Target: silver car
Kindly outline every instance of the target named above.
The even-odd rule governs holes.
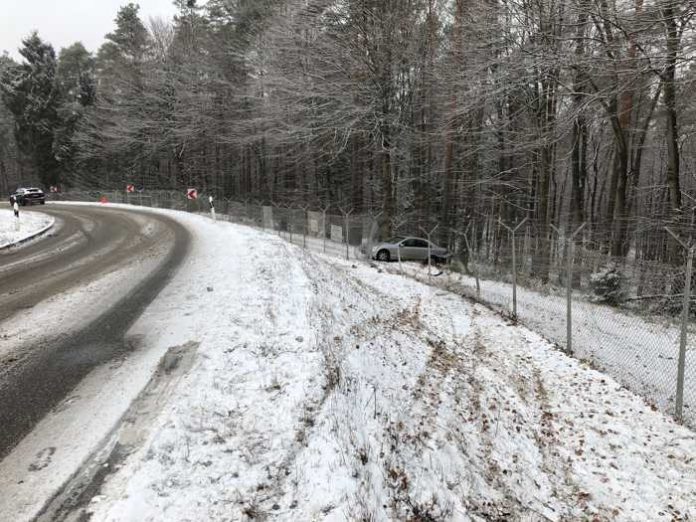
[[[434,263],[443,263],[447,261],[451,255],[447,249],[440,247],[425,239],[414,237],[405,237],[397,236],[389,239],[374,246],[371,253],[372,258],[380,261],[403,260],[428,261],[428,253]]]

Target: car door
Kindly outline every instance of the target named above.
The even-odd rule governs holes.
[[[412,247],[414,252],[414,260],[428,260],[429,246],[427,240],[418,239],[414,239],[414,246]]]
[[[401,255],[403,260],[426,260],[428,255],[428,245],[425,240],[414,238],[408,238],[403,244]]]
[[[417,239],[413,238],[408,238],[401,243],[401,260],[414,260],[418,259]]]

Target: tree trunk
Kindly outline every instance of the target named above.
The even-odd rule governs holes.
[[[663,10],[663,15],[666,31],[667,57],[666,69],[663,76],[663,97],[665,106],[667,139],[667,167],[666,174],[669,190],[671,210],[675,213],[681,209],[680,168],[679,136],[675,82],[677,57],[679,52],[680,38],[676,20],[677,15],[673,0],[669,0]]]

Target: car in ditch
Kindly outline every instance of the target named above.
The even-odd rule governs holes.
[[[445,263],[451,258],[451,253],[445,248],[439,246],[425,239],[416,237],[410,237],[396,236],[379,243],[372,248],[371,257],[379,261],[395,261],[400,259],[404,261],[427,261],[429,255],[432,262],[437,263]]]
[[[10,205],[15,201],[21,206],[39,204],[43,205],[46,201],[46,195],[40,188],[18,188],[14,193],[10,195]]]

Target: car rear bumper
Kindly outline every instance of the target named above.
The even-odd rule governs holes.
[[[20,204],[25,204],[29,205],[36,204],[40,204],[46,200],[46,196],[40,196],[36,197],[24,197],[19,199]]]

